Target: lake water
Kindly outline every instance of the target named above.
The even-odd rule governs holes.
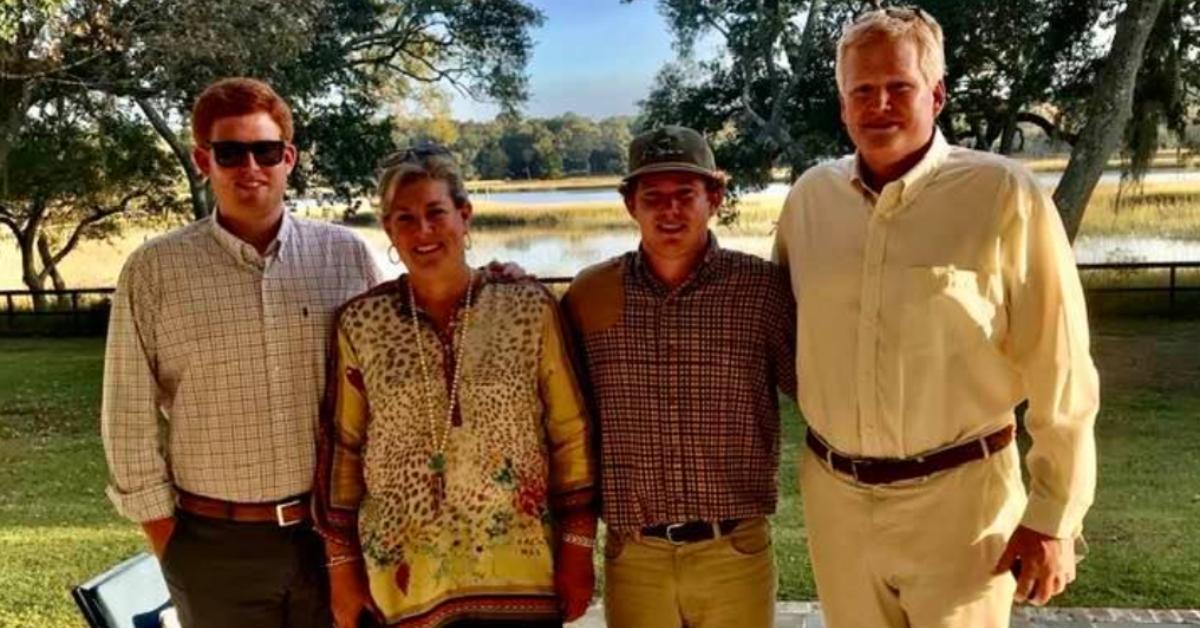
[[[572,276],[586,266],[600,262],[636,248],[639,238],[634,230],[576,235],[548,234],[531,234],[516,232],[473,233],[473,248],[468,253],[469,262],[477,266],[494,260],[513,261],[540,277]],[[1200,241],[1129,237],[1080,237],[1073,246],[1078,263],[1191,261],[1200,259]],[[752,236],[740,235],[717,228],[715,232],[722,246],[764,257],[770,256],[773,239],[769,236]],[[397,268],[386,259],[387,242],[380,232],[370,239],[377,260],[385,270]]]
[[[617,202],[621,199],[615,188],[593,188],[485,193],[480,192],[472,194],[473,199],[516,204],[558,204],[576,202],[582,203],[600,201]],[[1147,173],[1143,181],[1147,183],[1176,183],[1200,181],[1200,170],[1190,169],[1162,169]],[[786,183],[774,183],[753,194],[782,198],[789,192],[790,185]],[[1051,187],[1057,185],[1062,173],[1058,172],[1043,172],[1036,175],[1042,186]],[[1117,184],[1121,178],[1119,172],[1111,171],[1103,173],[1100,182],[1106,184]]]
[[[564,234],[506,230],[473,233],[474,248],[467,254],[472,265],[481,265],[493,260],[513,261],[540,277],[572,276],[583,268],[636,248],[639,236],[634,230],[599,233]],[[1119,237],[1080,237],[1073,246],[1078,263],[1191,261],[1200,259],[1200,241],[1123,236]],[[527,205],[619,201],[620,197],[614,188],[528,191],[472,195],[475,199]],[[722,246],[764,257],[770,256],[773,239],[769,236],[738,235],[737,231],[718,227],[714,230]],[[1153,183],[1200,181],[1200,170],[1157,170],[1147,174],[1145,181]],[[379,230],[367,234],[377,259],[385,269],[394,267],[386,258],[387,240]],[[784,183],[775,183],[754,194],[782,200],[791,186]],[[1046,188],[1056,185],[1062,173],[1049,172],[1036,175]],[[1106,172],[1101,180],[1105,183],[1118,183],[1119,172]]]

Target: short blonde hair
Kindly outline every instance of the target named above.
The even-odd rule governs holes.
[[[398,188],[419,180],[440,180],[446,182],[455,207],[460,209],[467,205],[469,201],[462,174],[452,154],[445,148],[438,146],[422,146],[408,149],[390,156],[381,164],[378,179],[378,191],[380,199],[380,218],[385,217],[390,212],[392,202]]]
[[[945,66],[942,29],[934,17],[918,7],[893,7],[864,13],[845,28],[838,42],[836,62],[836,76],[839,92],[844,91],[844,59],[849,49],[874,41],[883,40],[894,42],[908,40],[916,44],[919,64],[922,74],[930,86],[935,85],[944,78]]]

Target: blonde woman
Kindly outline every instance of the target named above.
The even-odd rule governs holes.
[[[323,420],[322,451],[315,502],[317,524],[326,541],[335,622],[338,627],[356,626],[365,612],[388,626],[559,626],[584,614],[593,589],[592,546],[595,533],[594,465],[584,404],[570,361],[555,300],[535,282],[497,283],[472,270],[465,259],[472,209],[453,158],[443,148],[408,149],[385,162],[380,184],[382,223],[408,273],[348,302],[338,314]]]

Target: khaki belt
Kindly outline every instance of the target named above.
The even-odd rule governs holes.
[[[909,458],[851,458],[835,452],[811,428],[807,431],[806,442],[810,450],[836,471],[851,477],[861,484],[877,485],[924,477],[945,470],[951,469],[973,461],[986,458],[1008,446],[1014,438],[1014,425],[1009,425],[1001,429],[976,439],[920,456]]]
[[[310,520],[309,495],[305,494],[277,502],[265,503],[245,503],[231,502],[197,495],[178,490],[178,508],[189,513],[205,517],[243,523],[275,523],[281,527],[289,527]]]

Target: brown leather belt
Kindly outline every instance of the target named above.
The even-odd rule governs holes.
[[[734,531],[742,520],[738,519],[728,519],[716,522],[698,521],[692,521],[683,523],[667,524],[646,527],[641,530],[642,536],[661,538],[678,545],[708,540],[729,534]]]
[[[293,526],[308,521],[310,517],[309,494],[304,494],[277,502],[265,503],[236,503],[197,495],[177,490],[179,508],[186,512],[204,517],[244,523],[274,523],[281,527]]]
[[[810,450],[836,471],[852,477],[859,483],[872,485],[885,484],[924,477],[940,471],[951,469],[966,463],[985,458],[1007,447],[1013,440],[1015,426],[1008,426],[979,438],[920,456],[900,459],[880,458],[850,458],[834,452],[811,428],[807,431],[806,442]]]

